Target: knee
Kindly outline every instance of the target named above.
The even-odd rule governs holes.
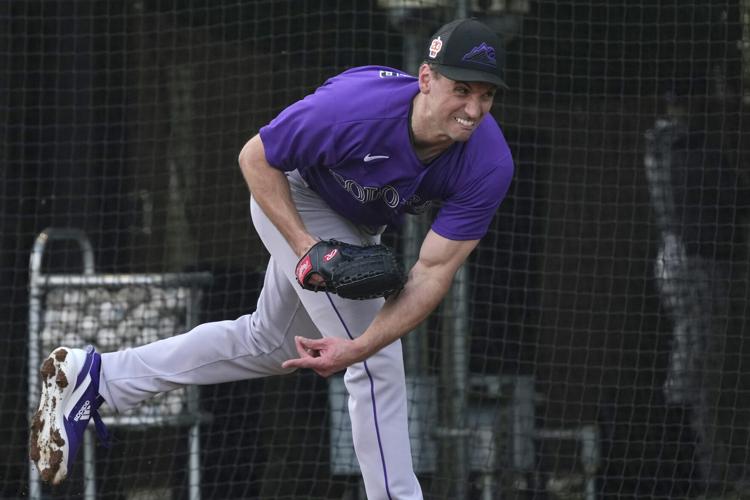
[[[405,377],[403,367],[403,363],[400,359],[392,364],[380,363],[371,363],[372,358],[365,363],[358,363],[349,367],[345,374],[344,381],[350,395],[354,396],[358,393],[369,397],[372,391],[374,390],[380,393],[385,392],[401,392],[405,386]]]

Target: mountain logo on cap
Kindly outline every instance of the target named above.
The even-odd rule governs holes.
[[[442,48],[443,42],[440,37],[439,35],[437,38],[433,39],[431,44],[429,48],[429,57],[434,59],[434,57],[435,59]]]
[[[495,67],[497,66],[495,49],[483,42],[481,45],[475,47],[465,54],[462,58],[463,61],[471,62],[484,65]]]

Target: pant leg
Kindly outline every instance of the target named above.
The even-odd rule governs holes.
[[[255,312],[231,321],[222,321],[203,324],[186,333],[132,349],[102,354],[102,367],[100,391],[107,403],[117,411],[126,411],[152,396],[186,385],[213,384],[291,372],[280,367],[282,362],[297,355],[293,339],[295,335],[320,336],[285,275],[272,256],[269,263]]]
[[[365,361],[347,368],[344,381],[349,393],[349,409],[355,450],[363,477],[368,499],[422,499],[422,491],[413,469],[408,429],[406,388],[401,343],[397,340]],[[384,303],[383,299],[358,301],[343,299],[335,295],[304,290],[296,284],[294,269],[298,259],[282,236],[265,217],[257,204],[252,203],[252,212],[258,233],[269,251],[286,272],[306,310],[322,335],[346,338],[355,338],[364,332]],[[332,210],[298,180],[290,179],[294,200],[307,228],[311,233],[327,238],[334,238],[348,243],[363,244],[379,242],[379,238],[353,225]]]

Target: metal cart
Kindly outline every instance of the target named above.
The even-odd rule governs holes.
[[[93,247],[82,230],[66,228],[48,228],[37,236],[30,258],[30,296],[28,334],[28,409],[29,420],[37,408],[40,392],[38,369],[43,356],[58,346],[79,347],[92,344],[101,352],[110,352],[151,342],[186,331],[197,324],[202,288],[211,282],[211,273],[128,274],[95,274]],[[209,417],[199,410],[198,389],[189,387],[158,396],[127,415],[114,414],[104,406],[101,411],[104,422],[109,426],[136,426],[140,429],[152,426],[175,426],[187,428],[188,452],[188,494],[190,499],[200,499],[200,424]],[[48,243],[54,240],[65,240],[78,244],[84,268],[82,274],[44,274],[42,270],[43,259]],[[94,435],[91,426],[86,433],[83,446],[84,499],[91,500],[96,498]],[[29,498],[42,499],[42,487],[37,468],[30,461],[29,476]]]

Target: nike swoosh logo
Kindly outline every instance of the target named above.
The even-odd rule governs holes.
[[[369,153],[363,158],[364,162],[369,162],[380,159],[389,159],[389,156],[383,155],[370,155]]]

